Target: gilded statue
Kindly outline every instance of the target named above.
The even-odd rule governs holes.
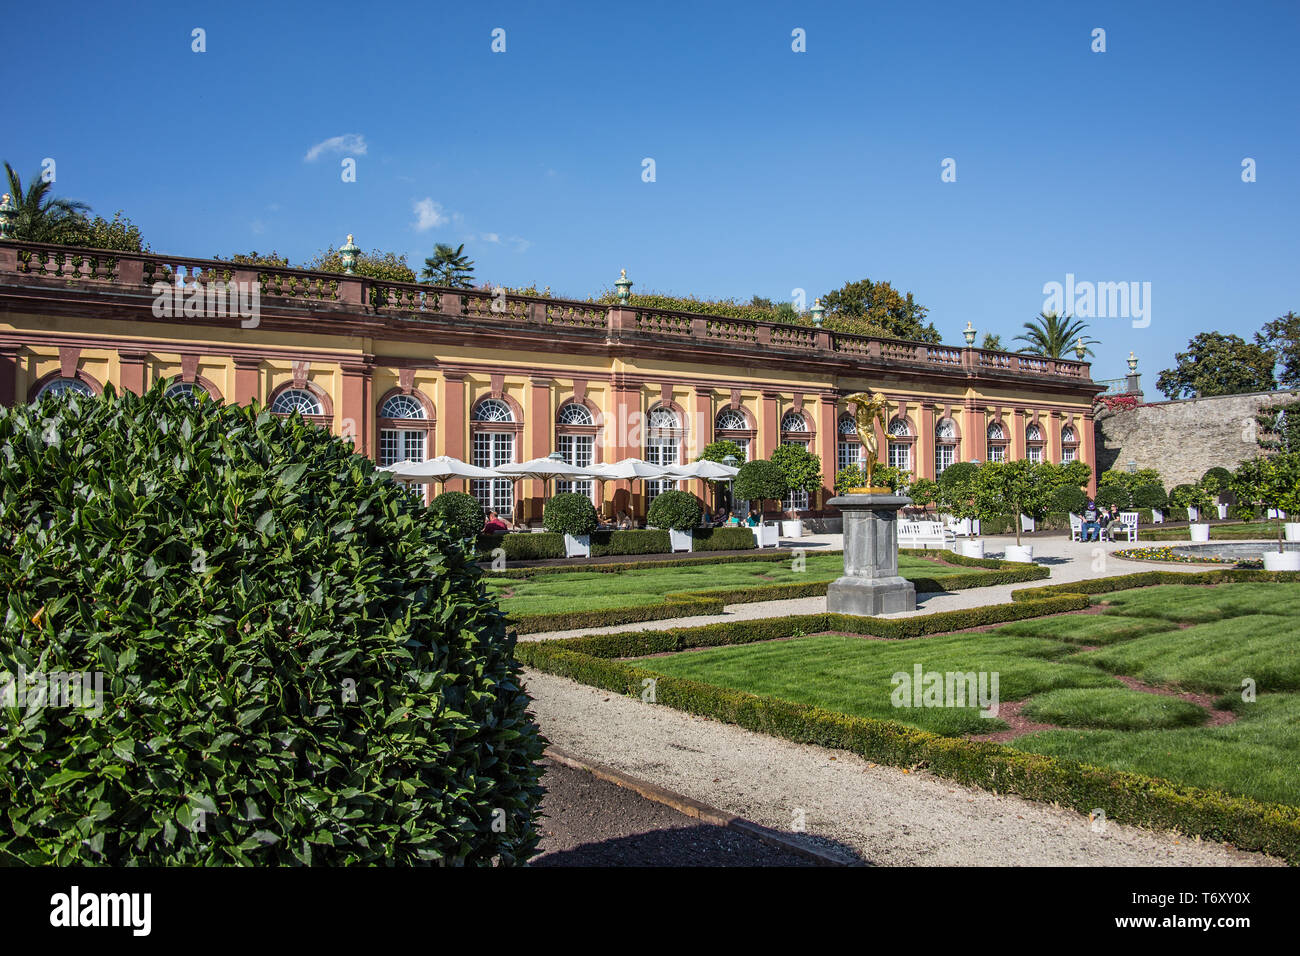
[[[879,459],[879,444],[875,425],[879,424],[882,432],[885,428],[886,414],[888,410],[888,400],[882,393],[864,392],[848,396],[846,401],[856,403],[855,420],[856,430],[866,454],[866,487],[862,489],[850,489],[854,493],[876,493],[889,490],[876,488],[873,482],[873,474]]]

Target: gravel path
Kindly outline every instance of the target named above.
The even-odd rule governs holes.
[[[862,860],[879,865],[990,865],[1225,866],[1282,864],[1258,854],[1111,823],[1095,833],[1084,815],[1018,798],[965,788],[929,774],[874,765],[852,754],[785,741],[530,670],[525,679],[542,732],[558,747],[650,781],[771,828],[791,831],[801,812],[805,830],[829,849],[850,850]]]
[[[534,866],[816,866],[808,858],[786,851],[732,829],[707,824],[587,772],[546,760],[542,784],[548,789],[542,801],[541,840],[538,854],[529,863]]]
[[[1033,539],[1035,555],[1051,572],[1051,578],[1038,581],[946,592],[919,594],[917,611],[880,615],[884,617],[904,617],[1009,602],[1013,590],[1094,578],[1132,574],[1147,570],[1158,570],[1190,573],[1202,571],[1216,566],[1131,561],[1110,557],[1113,551],[1140,546],[1121,543],[1072,542],[1060,537]],[[597,627],[521,635],[519,640],[541,640],[615,631],[657,630],[697,626],[724,621],[747,620],[826,612],[826,599],[821,596],[805,598],[727,605],[721,615],[703,615],[632,623],[613,627]],[[998,538],[986,537],[986,554],[1000,554],[1007,543],[1014,544],[1014,537]],[[841,536],[825,536],[826,544],[838,547]]]

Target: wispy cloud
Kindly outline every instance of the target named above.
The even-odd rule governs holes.
[[[366,155],[368,147],[362,134],[350,133],[329,138],[311,147],[304,157],[304,161],[311,162],[316,160],[323,154],[328,152]]]
[[[417,218],[413,225],[415,229],[422,232],[445,224],[449,221],[442,209],[441,205],[427,197],[417,201],[412,206]]]

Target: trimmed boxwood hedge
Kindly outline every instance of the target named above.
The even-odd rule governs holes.
[[[1020,591],[1018,600],[1010,604],[895,620],[823,615],[722,623],[700,628],[598,635],[550,641],[520,642],[519,657],[529,666],[616,693],[640,696],[647,678],[655,681],[656,703],[796,742],[852,752],[872,761],[899,767],[921,768],[961,784],[1070,807],[1084,814],[1103,806],[1110,820],[1226,841],[1242,849],[1260,851],[1300,864],[1300,809],[1169,782],[1135,773],[1093,766],[1065,758],[1030,754],[997,744],[943,736],[890,721],[846,715],[803,704],[664,675],[618,658],[791,637],[827,630],[847,630],[883,637],[914,637],[985,624],[1081,609],[1091,604],[1085,593],[1059,593],[1089,581]],[[1118,579],[1124,587],[1142,586],[1133,579],[1185,579],[1203,576],[1153,571]],[[1231,580],[1260,580],[1243,572],[1209,572],[1210,576],[1231,575]],[[1300,572],[1268,579],[1300,579]]]
[[[480,535],[477,540],[477,561],[491,561],[494,549],[504,548],[507,561],[556,559],[565,557],[563,535],[546,532],[531,533],[509,533],[502,535]],[[668,530],[641,529],[596,531],[590,533],[592,557],[672,553]],[[754,537],[748,528],[698,528],[694,530],[695,551],[728,550],[756,550]],[[575,563],[565,566],[563,570],[594,569],[595,565],[578,563],[576,558]],[[788,560],[788,554],[778,551],[773,557],[778,560]],[[657,561],[653,566],[667,566]]]
[[[615,626],[632,622],[722,613],[726,605],[823,596],[827,593],[829,581],[783,583],[739,587],[729,590],[703,590],[666,593],[661,604],[616,608],[512,616],[510,620],[520,635],[603,626]],[[1009,584],[1042,579],[1050,576],[1050,570],[1036,565],[969,558],[968,562],[979,562],[978,566],[993,569],[963,574],[954,574],[933,578],[911,578],[918,594]],[[639,567],[661,567],[667,562],[644,562]],[[527,577],[527,569],[521,569],[520,577]]]
[[[1072,593],[1091,595],[1164,584],[1180,584],[1197,585],[1250,582],[1265,583],[1300,582],[1300,572],[1272,572],[1256,570],[1223,569],[1188,573],[1158,570],[1144,571],[1128,575],[1084,580],[1055,585],[1018,589],[1010,594],[1013,601],[1035,601]]]
[[[529,714],[504,616],[481,594],[481,572],[444,524],[349,445],[297,415],[285,419],[249,406],[175,401],[160,383],[143,395],[63,396],[0,411],[0,567],[8,613],[0,634],[0,669],[102,675],[102,713],[57,706],[0,707],[0,865],[378,865],[518,863],[535,850],[542,740]]]
[[[755,536],[749,527],[718,527],[694,529],[694,550],[699,551],[735,551],[756,549]]]

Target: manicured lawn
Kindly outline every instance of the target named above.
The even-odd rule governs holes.
[[[1021,712],[1032,720],[1068,727],[1117,729],[1121,730],[1166,728],[1199,725],[1207,719],[1209,711],[1193,703],[1174,697],[1116,688],[1067,688],[1036,695]]]
[[[1300,634],[1300,584],[1241,584],[1213,586],[1170,585],[1117,592],[1099,598],[1111,605],[1104,614],[1070,614],[1013,623],[988,631],[889,641],[842,635],[818,635],[787,640],[718,647],[641,659],[638,665],[658,673],[812,705],[847,714],[895,721],[950,736],[987,733],[1004,728],[1002,719],[981,717],[978,706],[894,706],[895,673],[913,674],[918,663],[924,672],[998,672],[1000,702],[1029,699],[1022,714],[1029,719],[1076,729],[1043,731],[1014,738],[1009,746],[1300,807]],[[1117,674],[1173,689],[1216,694],[1239,715],[1233,723],[1207,726],[1208,710],[1179,698],[1126,689],[1111,677]],[[1254,680],[1257,700],[1241,701],[1244,678]],[[1096,650],[1080,651],[1080,645],[1099,645]]]
[[[899,671],[911,677],[918,663],[924,672],[999,673],[998,695],[1002,701],[1014,700],[1055,688],[1119,686],[1117,682],[1095,668],[1060,661],[1076,649],[1056,641],[992,633],[971,633],[902,641],[879,641],[844,635],[818,635],[794,640],[707,649],[643,660],[642,666],[660,673],[809,704],[852,715],[898,721],[943,734],[989,733],[1007,727],[1001,719],[980,716],[979,707],[895,707],[891,699],[896,686],[890,678]]]
[[[1118,731],[1113,730],[1049,731],[1017,738],[1007,745],[1021,750],[1064,757],[1210,789],[1216,789],[1269,802],[1300,806],[1300,697],[1298,693],[1261,695],[1256,702],[1236,704],[1237,721],[1217,727],[1194,727],[1166,730]]]
[[[829,582],[843,574],[843,557],[838,554],[807,555],[805,571],[794,571],[791,562],[738,562],[641,569],[614,573],[577,570],[570,572],[543,574],[524,579],[495,579],[485,576],[490,595],[498,599],[503,612],[522,615],[569,612],[576,609],[591,610],[659,604],[668,593],[702,590],[723,590],[779,584]],[[899,559],[900,574],[908,579],[933,578],[984,573],[982,568],[947,565],[903,554]]]

